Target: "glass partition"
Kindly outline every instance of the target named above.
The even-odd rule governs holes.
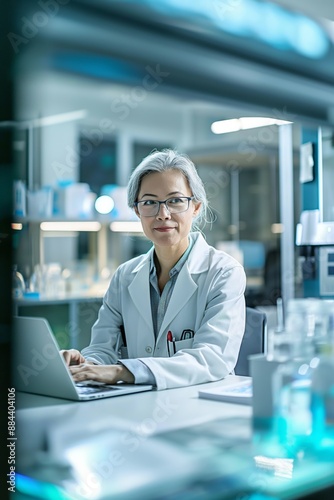
[[[322,177],[323,175],[323,221],[334,221],[334,130],[324,130],[322,140],[323,168]]]

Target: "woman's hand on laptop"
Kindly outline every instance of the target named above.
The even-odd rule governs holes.
[[[122,364],[112,365],[97,365],[85,363],[83,364],[70,366],[70,371],[75,382],[82,382],[88,380],[92,380],[100,382],[107,384],[115,384],[120,381],[128,383],[135,383],[134,375]]]
[[[68,366],[73,365],[79,365],[83,363],[86,361],[84,357],[78,350],[74,349],[69,349],[71,350],[60,350],[60,352],[63,356],[65,361]]]

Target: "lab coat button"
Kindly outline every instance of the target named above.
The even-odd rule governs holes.
[[[145,349],[147,353],[151,353],[152,352],[152,348],[149,346],[148,345]]]

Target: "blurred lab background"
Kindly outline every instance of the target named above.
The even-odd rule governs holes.
[[[82,347],[86,345],[104,292],[116,267],[124,261],[148,250],[151,244],[142,234],[139,223],[126,204],[126,185],[132,170],[151,151],[169,146],[189,155],[196,165],[205,185],[216,220],[202,228],[208,243],[233,255],[245,266],[247,277],[246,301],[249,306],[270,308],[282,294],[282,248],[290,252],[292,274],[287,285],[295,296],[303,295],[299,255],[294,245],[295,227],[306,204],[301,171],[301,144],[305,127],[322,133],[317,146],[323,150],[322,173],[324,220],[334,220],[333,122],[334,118],[333,2],[268,1],[108,0],[19,1],[6,37],[13,53],[14,123],[11,127],[14,165],[13,234],[13,285],[14,311],[20,314],[48,317],[61,347]]]

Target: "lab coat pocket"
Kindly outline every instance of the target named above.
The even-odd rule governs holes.
[[[189,338],[189,339],[180,340],[178,341],[174,341],[168,342],[169,355],[171,356],[177,352],[183,349],[187,349],[192,348],[193,342],[193,338]]]
[[[176,350],[176,352],[182,349],[187,349],[192,348],[193,342],[193,338],[189,338],[189,339],[180,340],[175,342]]]

